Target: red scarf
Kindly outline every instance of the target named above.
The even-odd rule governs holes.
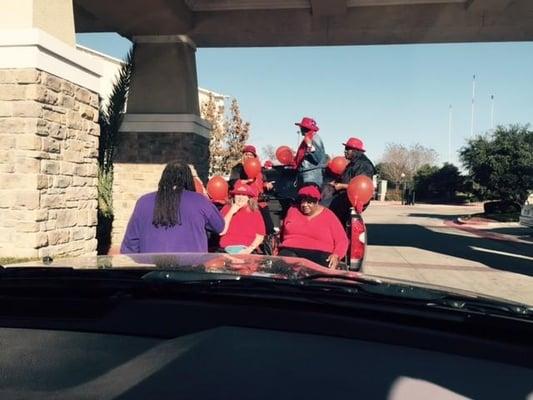
[[[310,139],[308,140],[312,141],[316,133],[317,132],[311,131],[306,134],[306,135],[304,139],[298,147],[294,161],[295,169],[299,169],[307,153],[309,147],[308,146],[305,139]]]

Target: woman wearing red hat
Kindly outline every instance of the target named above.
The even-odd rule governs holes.
[[[240,162],[233,166],[230,173],[229,182],[230,188],[232,188],[237,180],[249,180],[244,170],[244,166],[243,165],[245,160],[249,158],[257,158],[257,152],[255,146],[251,145],[245,145],[242,152],[242,158]],[[261,185],[263,183],[261,179]]]
[[[323,171],[327,164],[327,157],[322,140],[318,134],[319,128],[314,119],[305,116],[300,122],[294,124],[300,127],[301,134],[304,138],[298,148],[294,160],[295,166],[298,171],[298,185],[300,186],[306,183],[314,183],[320,187],[323,185]]]
[[[231,203],[224,206],[221,212],[224,217],[225,223],[224,229],[220,234],[220,245],[226,252],[234,254],[251,254],[263,241],[265,234],[265,224],[262,216],[258,208],[257,199],[258,194],[257,189],[253,186],[245,183],[245,181],[237,180],[231,193],[233,197]]]
[[[255,146],[251,145],[244,145],[243,152],[242,161],[234,166],[231,171],[229,179],[229,185],[232,190],[236,181],[241,180],[251,185],[255,186],[258,192],[258,197],[262,197],[263,193],[273,188],[273,182],[264,182],[263,176],[261,173],[256,179],[249,179],[244,170],[244,161],[249,158],[258,158]],[[264,201],[259,201],[259,208],[264,220],[268,234],[274,234],[274,225],[268,208],[268,204]]]
[[[346,168],[339,181],[329,183],[334,187],[336,193],[330,204],[330,208],[337,216],[344,227],[350,217],[350,203],[346,192],[348,185],[352,178],[360,175],[364,175],[372,179],[376,172],[374,165],[365,154],[364,144],[360,139],[351,137],[343,144],[345,148],[344,154],[349,163]]]
[[[282,229],[282,241],[280,246],[281,250],[279,255],[306,258],[318,264],[331,268],[337,268],[340,259],[345,256],[349,245],[349,240],[342,226],[334,214],[328,209],[319,204],[321,196],[318,187],[312,183],[301,188],[298,193],[298,205],[290,208],[284,221]]]

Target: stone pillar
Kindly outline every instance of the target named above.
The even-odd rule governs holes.
[[[115,252],[122,240],[125,228],[137,199],[143,194],[157,190],[157,185],[165,164],[172,160],[179,160],[195,166],[201,178],[207,179],[208,170],[210,125],[199,117],[198,93],[194,44],[186,37],[179,35],[172,36],[136,37],[135,67],[132,79],[126,114],[121,129],[117,156],[114,163],[113,205],[114,211],[112,242]]]
[[[0,257],[34,257],[68,255],[95,254],[96,244],[97,202],[97,153],[99,136],[98,111],[99,65],[73,47],[74,39],[72,5],[70,0],[54,0],[46,3],[51,9],[44,7],[45,1],[14,0],[1,3],[4,7],[0,20]],[[73,29],[51,29],[51,35],[40,28],[63,24]],[[20,18],[19,28],[7,23]],[[3,14],[6,9],[11,13],[12,20]],[[57,25],[58,15],[66,19]],[[33,27],[26,24],[33,20]]]

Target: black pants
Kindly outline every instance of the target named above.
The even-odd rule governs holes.
[[[334,196],[329,206],[329,208],[337,217],[345,229],[348,229],[349,225],[348,224],[350,220],[351,216],[351,204],[348,198],[346,191],[343,191]],[[367,208],[371,201],[363,205],[363,212]]]
[[[262,215],[265,224],[266,234],[269,235],[273,234],[275,232],[274,230],[274,226],[268,205],[262,207],[260,205],[259,209]]]
[[[329,262],[326,260],[329,258],[330,254],[326,252],[315,250],[306,249],[292,248],[285,247],[281,249],[279,255],[289,257],[299,257],[304,258],[323,266],[328,267]]]
[[[341,223],[344,228],[347,226],[348,221],[350,218],[350,212],[351,205],[348,198],[346,191],[343,191],[336,194],[332,199],[329,208],[337,217]]]

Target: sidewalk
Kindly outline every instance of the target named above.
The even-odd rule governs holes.
[[[478,205],[471,208],[467,206],[435,205],[426,204],[411,206],[404,206],[397,204],[373,202],[364,216],[368,229],[369,246],[362,272],[370,275],[472,291],[489,296],[499,297],[533,305],[533,242],[509,233],[520,229],[517,223],[499,223],[494,226],[474,226],[457,224],[453,221],[460,215],[464,215],[483,207]]]

